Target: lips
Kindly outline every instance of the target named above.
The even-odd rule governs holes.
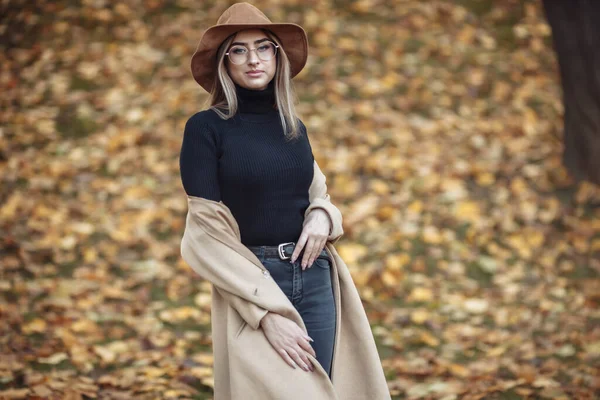
[[[258,76],[263,73],[263,71],[257,70],[255,71],[251,71],[247,72],[247,75],[252,76]]]

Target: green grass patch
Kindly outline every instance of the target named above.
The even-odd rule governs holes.
[[[160,226],[163,224],[153,224],[158,226],[152,226],[150,230],[151,233],[153,237],[154,237],[159,241],[169,241],[172,237],[178,233],[172,230],[167,226]]]
[[[208,393],[199,393],[193,396],[192,399],[195,400],[209,400],[213,398],[213,396],[212,392]],[[210,390],[212,389],[205,387],[207,386],[201,386],[203,387],[198,390]]]
[[[466,350],[462,352],[456,352],[453,358],[453,361],[458,364],[466,364],[475,361],[480,360],[483,355],[483,352],[477,349],[471,348]]]
[[[79,90],[89,92],[100,88],[101,86],[94,81],[85,79],[76,74],[72,74],[70,90],[74,91]]]
[[[520,400],[524,398],[522,397],[516,393],[514,389],[510,389],[504,392],[497,392],[486,394],[486,399],[495,400]]]
[[[483,287],[489,287],[493,286],[492,278],[493,280],[493,274],[491,274],[482,269],[480,265],[476,262],[470,262],[466,264],[466,270],[467,276],[476,281]]]
[[[35,361],[30,363],[32,369],[38,372],[49,372],[55,370],[64,370],[75,369],[75,367],[68,358],[56,364],[48,364]]]
[[[403,42],[404,51],[407,53],[414,53],[418,51],[424,44],[424,42],[416,38],[412,37]]]
[[[194,298],[197,293],[191,293],[186,296],[184,296],[179,300],[172,301],[174,300],[169,299],[165,286],[158,284],[154,281],[150,292],[152,301],[162,302],[168,307],[180,307],[185,306],[196,307],[194,302]]]
[[[98,124],[93,119],[77,116],[74,105],[70,107],[61,109],[57,118],[56,119],[56,127],[59,134],[64,138],[83,138],[88,136],[95,132],[98,128]]]
[[[592,268],[585,261],[581,261],[583,262],[575,263],[574,269],[564,274],[563,276],[571,280],[599,279],[600,277],[599,272]]]
[[[69,278],[73,276],[73,273],[79,264],[75,261],[71,261],[73,262],[69,262],[58,264],[57,268],[58,270],[58,276],[61,277]]]
[[[494,0],[459,0],[455,2],[455,3],[464,7],[476,15],[476,16],[481,17],[489,13],[492,9],[494,4]]]
[[[176,323],[172,323],[165,321],[161,320],[165,327],[173,331],[178,333],[182,333],[186,331],[195,331],[200,332],[207,333],[211,331],[210,325],[204,325],[190,318],[180,322]],[[203,348],[197,350],[205,350]]]
[[[381,358],[383,359],[387,358],[391,358],[397,355],[397,351],[392,347],[386,345],[382,343],[382,338],[378,335],[374,335],[375,343]]]

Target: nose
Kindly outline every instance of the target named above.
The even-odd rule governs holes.
[[[248,56],[248,64],[251,65],[257,64],[259,63],[259,59],[255,51],[250,50]]]

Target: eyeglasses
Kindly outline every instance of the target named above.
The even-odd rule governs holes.
[[[245,46],[241,45],[236,45],[230,48],[228,52],[224,54],[227,55],[232,63],[237,65],[242,64],[248,61],[251,50],[256,50],[257,57],[263,61],[269,61],[276,55],[277,49],[279,46],[269,41],[266,41],[261,43],[258,47],[253,49],[249,49]]]

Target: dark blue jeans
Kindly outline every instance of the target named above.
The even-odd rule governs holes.
[[[303,251],[293,265],[289,260],[283,260],[276,256],[264,256],[264,246],[254,252],[279,286],[298,311],[306,326],[308,334],[315,342],[310,342],[316,353],[316,359],[330,376],[336,325],[336,315],[333,290],[331,280],[331,262],[329,258],[317,258],[309,268],[302,270],[302,264]]]

